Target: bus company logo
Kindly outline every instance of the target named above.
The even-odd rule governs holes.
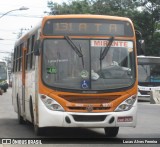
[[[86,108],[86,109],[88,112],[92,112],[93,110],[93,105],[88,105]]]
[[[11,139],[2,139],[2,144],[12,144],[12,143]]]

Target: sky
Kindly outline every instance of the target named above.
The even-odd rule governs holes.
[[[11,55],[10,52],[13,52],[14,46],[14,44],[17,39],[18,34],[22,31],[24,33],[32,27],[36,26],[43,16],[48,15],[43,12],[45,11],[49,11],[49,9],[47,7],[47,2],[50,1],[56,2],[59,3],[66,2],[69,0],[0,0],[0,16],[1,16],[7,12],[13,10],[18,9],[23,6],[29,8],[28,10],[16,11],[9,12],[9,13],[0,18],[0,59],[8,58]],[[8,52],[6,53],[1,53],[3,52]]]

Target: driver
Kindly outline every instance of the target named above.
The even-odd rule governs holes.
[[[109,50],[106,55],[106,56],[103,61],[102,64],[102,69],[103,69],[109,66],[118,66],[118,63],[115,61],[113,61],[113,49],[109,49]]]
[[[114,61],[113,60],[113,55],[114,49],[112,48],[113,49],[109,49],[105,57],[102,61],[102,63],[101,68],[104,69],[105,69],[110,66],[118,66],[119,65],[118,62]],[[94,80],[98,80],[100,76],[96,71],[95,73],[96,69],[94,72],[93,68],[91,71],[91,79]]]

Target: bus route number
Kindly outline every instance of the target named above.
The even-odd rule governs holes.
[[[57,72],[56,68],[54,67],[51,67],[47,68],[47,73],[50,74],[56,74]]]

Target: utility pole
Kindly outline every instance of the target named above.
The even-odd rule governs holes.
[[[20,38],[23,34],[24,30],[25,31],[31,30],[28,28],[29,29],[25,28],[21,28],[19,33],[18,34],[18,38]]]

